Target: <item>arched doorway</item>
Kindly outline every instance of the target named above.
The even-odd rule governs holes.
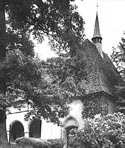
[[[21,122],[19,121],[14,121],[10,126],[10,141],[14,141],[19,137],[23,137],[24,135],[24,128]]]
[[[33,119],[30,124],[29,127],[29,137],[40,138],[41,138],[41,120],[37,118],[35,119]]]

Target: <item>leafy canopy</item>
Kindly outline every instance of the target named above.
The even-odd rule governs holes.
[[[30,34],[41,43],[46,35],[49,38],[52,49],[60,53],[61,50],[70,52],[73,55],[77,50],[83,39],[84,35],[84,27],[83,29],[84,22],[80,15],[76,11],[76,7],[77,6],[73,5],[74,0],[0,0],[0,129],[4,129],[0,131],[0,143],[7,143],[6,127],[5,123],[6,117],[5,110],[7,106],[16,105],[17,100],[21,105],[23,100],[29,102],[33,108],[32,112],[28,112],[31,114],[40,115],[49,120],[53,122],[57,122],[57,119],[62,115],[65,110],[64,100],[56,94],[56,95],[53,93],[55,89],[52,84],[48,81],[46,72],[41,62],[38,58],[34,57],[34,46],[30,38]]]
[[[27,101],[29,100],[34,110],[28,114],[36,114],[41,115],[51,121],[56,119],[63,114],[64,103],[66,97],[62,99],[59,94],[59,88],[54,86],[54,84],[49,81],[50,77],[48,73],[51,68],[44,66],[47,64],[41,62],[38,58],[34,57],[34,46],[31,40],[29,40],[31,34],[39,41],[43,41],[45,35],[48,37],[54,50],[61,52],[60,50],[73,52],[77,50],[83,39],[84,35],[84,30],[83,26],[84,22],[80,15],[76,11],[76,6],[72,4],[73,0],[63,0],[65,1],[57,0],[16,0],[2,0],[0,5],[2,9],[0,14],[3,19],[2,19],[1,23],[3,28],[0,34],[4,39],[4,44],[2,44],[1,49],[5,54],[2,58],[0,69],[1,73],[0,78],[0,89],[2,93],[1,98],[1,103],[3,100],[1,107],[5,107],[13,103],[17,100],[18,102],[22,98]],[[61,87],[62,92],[65,93],[65,92]],[[5,11],[6,13],[6,21],[5,18]],[[55,95],[55,89],[57,90]],[[5,25],[6,27],[6,33],[5,30]],[[58,75],[57,73],[54,75]]]
[[[49,38],[51,42],[50,42],[54,50],[58,51],[63,50],[68,50],[69,48],[74,51],[77,47],[79,43],[83,40],[84,34],[84,27],[83,29],[84,22],[82,18],[77,11],[75,11],[77,7],[73,3],[74,0],[26,0],[28,1],[22,0],[17,0],[19,1],[11,0],[7,0],[5,1],[6,5],[6,9],[8,16],[8,22],[11,27],[15,30],[20,30],[27,33],[32,33],[37,40],[38,38],[38,41],[42,41],[44,39],[44,35],[45,35]]]

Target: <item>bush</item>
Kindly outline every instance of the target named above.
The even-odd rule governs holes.
[[[70,131],[69,138],[69,147],[74,148],[95,148],[124,148],[125,146],[125,115],[121,113],[116,113],[112,115],[98,116],[97,116],[93,119],[86,119],[84,123],[84,129],[78,130],[73,129]]]
[[[16,140],[16,144],[19,146],[23,146],[21,147],[27,146],[35,148],[50,148],[51,147],[51,143],[49,141],[36,138],[32,138],[22,137],[21,138],[17,138]]]
[[[64,141],[60,139],[48,139],[48,140],[51,144],[51,148],[63,148],[64,144]]]
[[[33,138],[21,137],[22,138],[17,138],[16,141],[17,146],[20,146],[18,147],[23,146],[21,147],[28,146],[34,148],[63,148],[64,144],[63,140],[59,139],[51,139],[45,140],[37,138]]]

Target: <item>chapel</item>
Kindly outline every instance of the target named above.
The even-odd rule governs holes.
[[[24,108],[19,110],[12,108],[11,109],[11,113],[7,113],[7,126],[6,124],[7,129],[8,141],[15,141],[15,139],[22,136],[29,137],[40,138],[44,139],[61,138],[65,136],[65,141],[66,139],[67,140],[66,135],[67,137],[67,130],[73,127],[75,127],[79,128],[83,125],[82,123],[84,118],[88,117],[92,117],[92,118],[97,114],[105,114],[109,113],[111,114],[117,111],[117,98],[115,94],[117,86],[123,85],[123,81],[119,73],[116,69],[111,60],[107,54],[103,52],[102,47],[102,38],[100,30],[98,14],[98,12],[96,12],[96,14],[94,30],[93,36],[91,41],[87,39],[84,40],[80,52],[83,58],[86,63],[85,68],[86,76],[82,83],[82,85],[85,91],[84,95],[77,98],[71,104],[76,107],[74,112],[74,108],[71,108],[71,112],[69,114],[64,120],[62,124],[63,128],[65,130],[63,134],[62,128],[52,124],[53,123],[48,123],[43,119],[36,119],[29,121],[25,121],[24,119],[24,115],[28,112],[27,103]],[[66,141],[66,145],[67,145],[67,141]]]
[[[80,52],[85,62],[85,68],[86,76],[82,83],[82,85],[85,91],[84,95],[77,98],[73,101],[71,106],[78,106],[78,111],[74,111],[73,113],[73,108],[71,109],[71,113],[66,117],[63,123],[63,125],[65,129],[69,128],[73,126],[79,127],[83,124],[81,123],[83,119],[88,117],[93,118],[95,115],[100,114],[104,115],[109,114],[111,114],[115,112],[118,112],[117,108],[117,104],[118,98],[115,93],[117,91],[117,87],[122,85],[124,83],[122,78],[116,68],[107,54],[103,52],[102,45],[102,38],[100,30],[98,12],[97,10],[96,14],[94,30],[93,36],[91,42],[89,39],[85,39],[83,42]],[[80,109],[81,107],[82,105],[82,109]]]

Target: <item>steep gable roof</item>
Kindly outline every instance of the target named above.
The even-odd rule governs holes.
[[[95,45],[87,39],[83,42],[82,47],[81,54],[82,54],[84,59],[86,62],[86,66],[85,70],[87,75],[85,80],[83,80],[83,88],[85,89],[85,93],[88,94],[94,93],[97,92],[102,92],[102,91],[108,94],[113,95],[114,91],[114,86],[119,84],[122,83],[122,80],[119,74],[115,68],[109,57],[104,53],[103,52],[103,56],[104,54],[103,59],[100,55]]]

